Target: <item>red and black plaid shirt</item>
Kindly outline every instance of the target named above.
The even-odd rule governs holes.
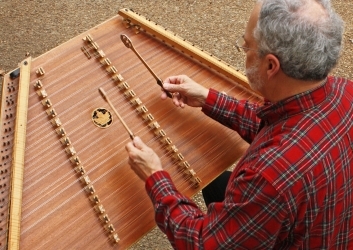
[[[161,230],[166,233],[173,247],[177,249],[353,249],[353,120],[353,82],[340,78],[328,77],[327,82],[319,88],[289,98],[274,104],[268,103],[260,107],[245,101],[239,101],[211,89],[203,110],[205,114],[236,131],[247,141],[251,143],[249,148],[238,164],[229,181],[224,202],[209,205],[207,214],[202,213],[192,201],[177,191],[166,171],[160,171],[150,176],[146,182],[146,189],[155,207],[156,221]]]

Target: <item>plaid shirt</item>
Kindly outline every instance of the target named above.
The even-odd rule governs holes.
[[[149,177],[146,182],[146,189],[154,205],[156,222],[162,231],[166,233],[173,247],[177,249],[353,249],[353,126],[353,82],[340,78],[328,77],[326,83],[314,90],[299,94],[274,104],[266,103],[261,107],[246,101],[239,101],[211,89],[202,112],[238,132],[245,140],[251,143],[247,151],[238,164],[229,181],[224,202],[209,204],[207,215],[201,212],[192,201],[177,191],[167,172],[159,171]]]

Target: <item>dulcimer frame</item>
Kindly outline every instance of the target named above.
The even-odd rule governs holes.
[[[103,87],[112,103],[136,136],[137,135],[160,156],[164,169],[169,172],[178,190],[187,196],[193,196],[225,170],[234,164],[246,151],[248,144],[234,131],[205,116],[200,109],[188,107],[181,109],[176,108],[170,100],[160,100],[161,90],[150,73],[131,50],[127,49],[119,38],[122,33],[129,36],[136,48],[158,75],[164,79],[171,75],[185,74],[206,87],[213,88],[235,97],[258,103],[262,102],[262,97],[250,89],[246,78],[230,65],[168,30],[129,9],[121,9],[117,15],[61,45],[34,59],[28,58],[21,62],[20,68],[3,75],[1,102],[1,145],[0,184],[1,198],[0,229],[0,249],[126,249],[155,227],[153,207],[145,191],[144,183],[133,173],[128,164],[125,146],[130,139],[111,108],[99,94],[98,89]]]

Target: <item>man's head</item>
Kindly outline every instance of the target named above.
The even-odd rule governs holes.
[[[329,0],[259,0],[253,12],[258,18],[256,25],[253,30],[253,36],[257,49],[259,58],[262,58],[269,54],[273,55],[278,59],[281,69],[286,76],[299,80],[308,81],[323,80],[337,63],[341,50],[343,30],[343,22],[340,17],[336,14],[332,8]]]

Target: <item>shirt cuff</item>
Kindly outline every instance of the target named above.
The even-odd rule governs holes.
[[[147,179],[145,185],[146,190],[153,203],[168,195],[171,195],[176,193],[177,191],[168,172],[164,171],[157,171],[149,177]]]
[[[218,98],[218,93],[220,93],[216,90],[211,88],[210,87],[209,92],[201,111],[205,113],[206,114],[210,114],[212,110],[212,109],[215,105]]]

